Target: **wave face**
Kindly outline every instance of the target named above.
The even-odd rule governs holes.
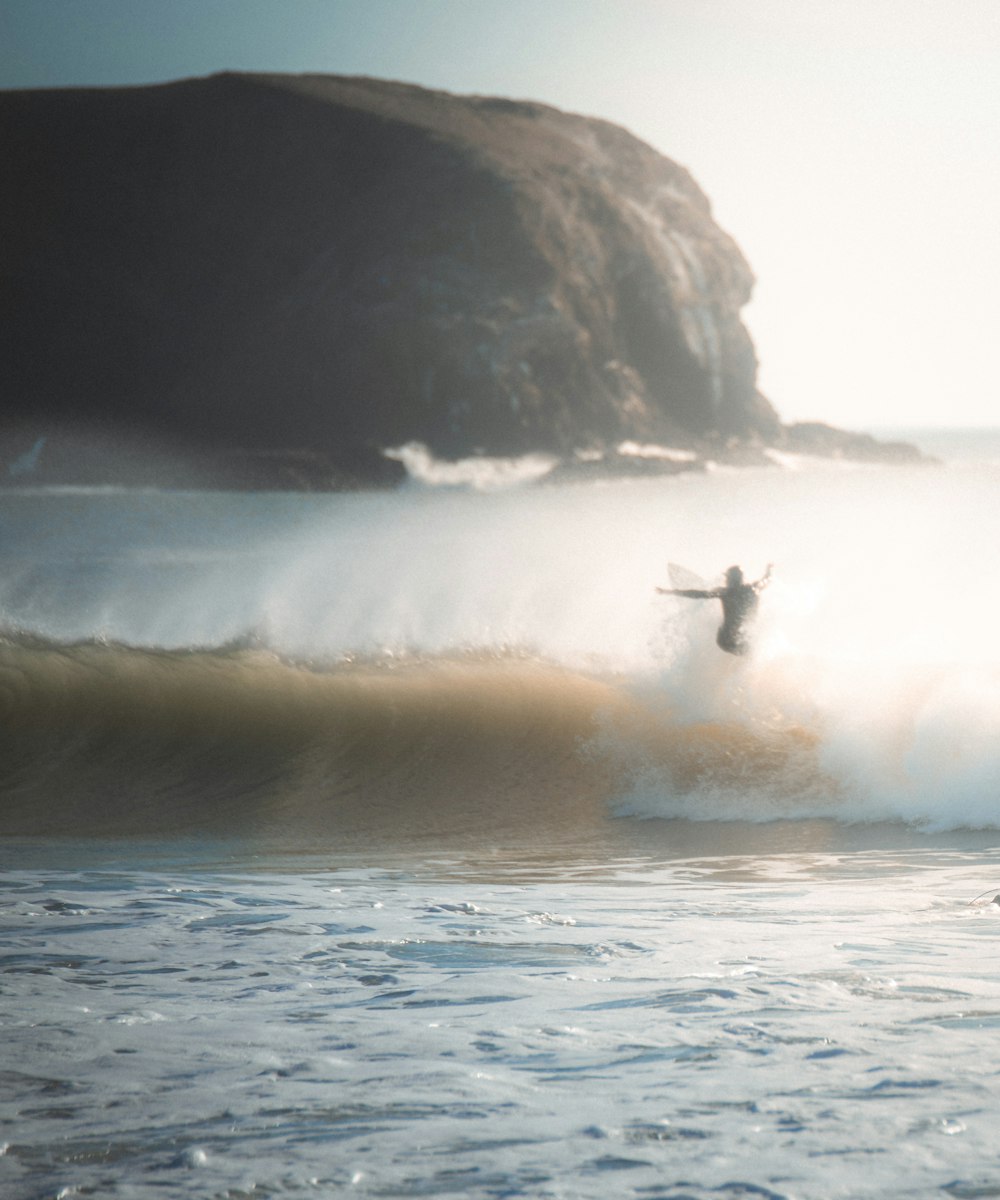
[[[625,816],[754,821],[824,817],[843,822],[897,821],[924,829],[1000,828],[1000,653],[995,644],[997,472],[887,469],[743,472],[485,494],[424,492],[349,496],[17,492],[0,497],[0,791],[7,834],[297,831],[334,838],[373,826],[414,838],[450,830],[545,829]],[[669,558],[713,580],[733,561],[753,575],[776,562],[749,659],[732,659],[715,648],[716,604],[655,596]]]
[[[2,647],[2,784],[5,800],[2,827],[7,834],[180,834],[198,829],[274,836],[282,831],[335,838],[374,828],[406,838],[501,827],[529,819],[575,820],[591,813],[600,791],[579,744],[593,733],[595,712],[616,705],[613,689],[585,677],[531,661],[462,659],[400,664],[351,664],[324,670],[287,663],[262,650],[153,651],[92,643],[61,647],[17,640]]]

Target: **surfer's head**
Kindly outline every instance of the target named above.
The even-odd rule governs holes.
[[[743,581],[743,574],[740,566],[734,565],[727,569],[725,576],[727,586],[734,587],[741,585]]]

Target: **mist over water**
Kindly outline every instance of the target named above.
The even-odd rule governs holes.
[[[702,761],[681,770],[659,734],[635,738],[635,726],[606,715],[594,746],[621,771],[616,811],[636,815],[755,819],[828,815],[847,821],[898,820],[932,828],[1000,826],[995,796],[1000,774],[1000,653],[992,637],[1000,575],[995,554],[1000,473],[981,463],[896,469],[817,463],[589,485],[516,487],[491,492],[414,486],[392,494],[331,495],[182,493],[7,493],[4,497],[0,618],[6,628],[63,644],[96,641],[175,651],[252,647],[319,670],[345,663],[523,657],[607,681],[669,731],[673,748],[680,728]],[[656,596],[672,560],[716,583],[733,562],[754,579],[773,561],[775,578],[763,598],[754,654],[744,661],[724,655],[715,646],[718,604]]]
[[[760,645],[765,658],[789,653],[839,662],[987,664],[998,657],[989,637],[995,580],[991,509],[998,483],[992,472],[960,475],[949,471],[820,467],[809,471],[743,470],[652,481],[511,490],[493,494],[419,489],[372,495],[153,493],[6,494],[0,602],[5,620],[59,639],[104,636],[136,645],[170,647],[218,645],[255,631],[280,653],[327,656],[521,647],[572,664],[591,662],[630,672],[658,669],[701,638],[700,626],[717,624],[714,608],[654,598],[653,585],[667,583],[667,561],[681,562],[714,584],[735,561],[753,578],[772,560],[777,568],[763,611]]]

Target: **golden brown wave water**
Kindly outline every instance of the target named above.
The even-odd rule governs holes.
[[[407,838],[518,830],[520,834],[594,826],[639,787],[654,785],[692,799],[735,789],[749,798],[800,795],[804,770],[815,776],[812,738],[799,730],[764,733],[737,725],[682,723],[654,697],[642,696],[620,680],[590,675],[524,656],[470,656],[315,667],[248,649],[157,651],[91,642],[62,646],[40,640],[8,639],[0,645],[2,828],[7,835],[147,835],[207,832],[268,838],[285,834],[334,842],[366,831]]]

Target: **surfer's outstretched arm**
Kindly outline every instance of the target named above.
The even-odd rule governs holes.
[[[690,589],[673,589],[658,587],[655,589],[659,594],[672,595],[695,599],[708,599],[719,598],[721,593],[719,589],[708,590]]]
[[[752,585],[755,591],[761,590],[767,586],[769,582],[773,568],[773,563],[768,563],[765,571],[761,578]]]

